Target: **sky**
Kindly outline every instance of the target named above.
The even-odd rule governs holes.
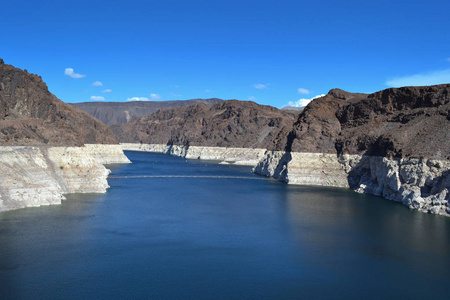
[[[287,105],[299,106],[333,88],[339,88],[352,92],[370,93],[391,87],[450,83],[450,0],[444,0],[379,0],[375,1],[337,0],[257,0],[223,1],[219,0],[107,1],[47,1],[16,1],[2,1],[0,8],[0,56],[6,63],[41,76],[53,94],[65,102],[152,100],[161,101],[200,98],[212,98],[248,100],[281,108]]]

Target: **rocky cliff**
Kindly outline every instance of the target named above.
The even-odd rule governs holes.
[[[65,193],[86,192],[104,192],[108,186],[106,180],[109,171],[105,168],[104,164],[129,162],[122,152],[117,139],[108,126],[100,122],[90,115],[57,99],[49,90],[40,77],[6,64],[0,58],[0,211],[26,207],[61,203]]]
[[[392,88],[368,95],[350,93],[336,89],[332,90],[324,97],[312,101],[298,117],[289,136],[285,149],[275,149],[299,152],[308,152],[370,155],[392,157],[400,157],[450,159],[450,94],[450,84],[436,86]]]
[[[392,88],[368,95],[350,93],[336,89],[332,90],[324,97],[314,100],[300,113],[288,135],[287,143],[273,151],[266,152],[265,158],[254,168],[254,172],[294,184],[312,184],[350,187],[356,191],[374,194],[402,203],[413,209],[450,216],[450,113],[450,83],[436,86]]]
[[[208,99],[195,99],[187,100],[165,101],[140,101],[118,102],[94,102],[74,103],[72,105],[90,114],[108,125],[126,123],[138,117],[158,111],[156,110],[174,107],[185,107],[196,103],[215,104],[224,100],[214,98],[210,98]]]
[[[86,143],[93,144],[117,144],[118,140],[108,127],[88,114],[59,100],[50,92],[40,76],[35,75],[6,64],[0,58],[0,145],[24,145],[81,146]]]
[[[207,105],[202,103],[189,106],[160,110],[152,114],[140,117],[126,124],[112,126],[113,131],[117,134],[122,143],[162,144],[188,146],[228,147],[237,148],[256,148],[271,149],[286,143],[287,134],[291,128],[296,113],[281,110],[268,106],[259,105],[253,102],[245,101],[229,100],[212,105]]]

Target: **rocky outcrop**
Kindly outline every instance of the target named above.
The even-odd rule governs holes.
[[[71,193],[104,193],[109,186],[106,179],[109,173],[103,164],[124,163],[130,162],[124,155],[119,145],[87,145],[83,147],[4,146],[0,148],[0,211],[4,211],[28,207],[55,204],[59,204],[65,199],[64,194]]]
[[[294,112],[281,111],[274,107],[259,105],[253,102],[230,100],[218,103],[212,106],[201,104],[195,104],[187,107],[166,109],[136,119],[126,124],[112,126],[113,130],[117,135],[122,143],[164,144],[171,145],[220,147],[233,148],[259,148],[270,149],[275,148],[279,144],[285,144],[287,134],[291,128],[295,116]]]
[[[336,89],[332,90],[324,97],[312,101],[299,115],[291,131],[285,148],[275,149],[297,152],[306,152],[367,155],[389,157],[432,158],[450,160],[450,83],[436,86],[392,88],[368,95],[364,94],[355,94]]]
[[[389,89],[372,94],[355,94],[336,89],[332,90],[324,97],[314,100],[301,112],[288,135],[286,146],[278,151],[267,151],[265,158],[253,169],[256,173],[277,178],[288,183],[345,187],[348,186],[358,192],[369,193],[402,203],[413,209],[431,213],[450,216],[449,192],[450,188],[450,84],[425,87],[409,87]]]
[[[117,102],[92,102],[74,103],[72,105],[90,114],[104,123],[108,125],[112,125],[126,123],[138,117],[156,112],[157,110],[175,107],[183,107],[198,103],[208,104],[212,105],[224,101],[217,98],[210,98],[208,99],[195,99],[185,100],[163,101],[139,101]]]
[[[264,149],[236,148],[197,146],[181,146],[177,145],[155,144],[122,143],[121,145],[123,150],[138,151],[161,153],[177,156],[189,159],[194,159],[211,160],[226,164],[230,164],[254,166],[263,158],[266,150]]]
[[[272,151],[267,151],[263,159],[258,162],[253,171],[258,174],[275,178],[279,180],[292,184],[328,186],[341,187],[349,187],[344,166],[341,163],[336,155],[323,153],[306,153],[294,152]]]
[[[0,58],[0,211],[15,209],[26,207],[60,203],[66,193],[105,192],[108,185],[106,179],[109,173],[104,164],[129,162],[121,149],[117,139],[108,126],[86,113],[64,103],[51,94],[40,76],[35,75],[6,64]]]
[[[399,158],[391,158],[376,156],[342,155],[340,159],[341,163],[345,166],[348,177],[349,186],[356,191],[362,193],[369,193],[402,203],[412,209],[416,209],[425,212],[450,216],[450,161],[446,160]]]

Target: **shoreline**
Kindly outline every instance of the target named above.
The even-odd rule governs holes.
[[[87,144],[83,147],[59,147],[37,146],[0,146],[0,212],[29,207],[37,207],[43,205],[59,204],[66,199],[64,194],[77,193],[105,193],[108,186],[107,177],[110,171],[103,165],[117,163],[130,163],[119,145]]]
[[[187,146],[156,144],[145,144],[121,143],[122,150],[151,152],[162,153],[190,159],[198,159],[213,160],[225,164],[229,163],[252,166],[255,174],[271,177],[290,184],[312,185],[349,188],[359,193],[365,193],[383,197],[389,200],[402,203],[412,209],[427,213],[436,214],[450,217],[450,161],[430,159],[390,158],[377,156],[355,155],[339,155],[333,154],[275,151],[263,149]]]

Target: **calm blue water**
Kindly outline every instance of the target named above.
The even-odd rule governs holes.
[[[62,205],[24,209],[0,214],[0,299],[267,299],[448,299],[450,292],[450,218],[414,212],[401,205],[377,197],[357,194],[344,189],[292,186],[251,174],[249,167],[218,165],[202,161],[191,161],[159,154],[126,152],[133,164],[114,167],[107,194],[70,195]]]

